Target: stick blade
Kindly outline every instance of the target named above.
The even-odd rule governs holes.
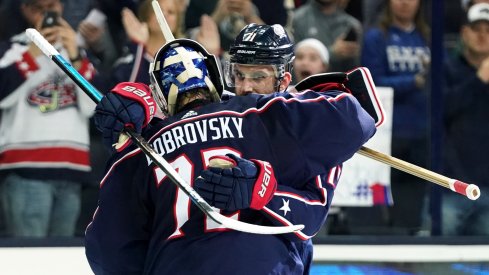
[[[220,215],[216,217],[210,217],[223,226],[227,228],[243,232],[257,234],[264,234],[268,235],[277,234],[284,234],[297,232],[303,229],[305,225],[299,224],[300,225],[280,226],[265,226],[247,223],[246,223],[223,216],[216,212],[214,212]]]

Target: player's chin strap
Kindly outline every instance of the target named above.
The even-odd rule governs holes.
[[[280,77],[277,77],[276,85],[275,87],[275,91],[284,92],[287,90],[288,86],[288,85],[282,90],[280,89],[280,85],[281,83],[284,79],[287,72],[291,75],[292,74],[293,62],[295,58],[295,56],[291,58],[291,60],[286,64],[285,64],[283,69],[279,69],[282,70],[283,70],[283,72],[281,71],[278,72],[278,75],[280,75]]]

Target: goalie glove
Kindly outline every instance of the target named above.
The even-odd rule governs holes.
[[[149,123],[155,114],[156,104],[151,95],[150,89],[147,85],[140,83],[122,82],[117,85],[108,93],[107,93],[97,105],[95,111],[94,119],[97,129],[102,132],[103,140],[104,145],[111,150],[117,144],[116,150],[126,147],[119,144],[119,138],[125,127],[132,127],[137,133],[141,133],[142,129]],[[129,139],[121,139],[122,143],[128,144]]]
[[[217,208],[229,211],[233,211],[250,208],[256,210],[260,210],[272,199],[277,187],[277,182],[275,178],[272,166],[266,161],[244,159],[228,153],[226,156],[218,156],[219,167],[212,167],[215,162],[211,158],[209,168],[202,171],[200,175],[195,181],[194,188],[208,203]]]

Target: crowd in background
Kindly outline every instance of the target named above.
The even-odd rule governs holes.
[[[487,126],[489,99],[489,8],[485,6],[470,9],[477,1],[450,1],[445,3],[447,15],[445,49],[431,49],[430,1],[414,0],[378,0],[374,1],[346,0],[158,0],[174,37],[195,39],[225,63],[229,46],[238,32],[248,23],[279,24],[287,27],[296,44],[293,77],[294,84],[312,74],[334,71],[348,71],[358,66],[365,66],[370,69],[376,85],[394,88],[394,107],[392,139],[392,155],[423,167],[429,167],[430,101],[440,99],[445,107],[444,119],[443,174],[480,185],[483,197],[489,166],[486,156],[489,150]],[[49,72],[56,70],[46,64],[37,64],[40,53],[21,35],[27,27],[42,29],[44,11],[56,10],[60,16],[56,31],[42,33],[61,50],[78,70],[102,92],[107,91],[119,82],[126,81],[149,83],[148,67],[157,51],[165,42],[151,5],[151,0],[101,0],[83,1],[61,0],[3,0],[0,4],[0,207],[0,236],[82,236],[96,206],[98,185],[103,175],[108,154],[101,144],[101,137],[89,120],[90,114],[86,109],[91,107],[76,88],[65,83],[67,77]],[[390,180],[395,206],[341,209],[342,220],[332,219],[325,234],[384,234],[417,235],[429,228],[429,185],[417,178],[393,169]],[[489,235],[487,198],[474,202],[448,191],[443,193],[442,207],[443,235]],[[430,54],[434,51],[444,51],[447,64],[443,99],[430,97]],[[27,113],[35,105],[38,113]],[[36,72],[36,79],[28,78]],[[29,127],[32,132],[21,132]],[[34,153],[40,157],[32,159]]]

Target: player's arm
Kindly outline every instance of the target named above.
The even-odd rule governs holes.
[[[315,177],[309,182],[302,185],[300,189],[277,183],[272,165],[265,161],[243,159],[231,154],[220,156],[210,160],[210,167],[201,173],[194,183],[194,187],[209,204],[223,210],[232,211],[247,209],[262,210],[264,214],[271,223],[280,226],[300,223],[305,225],[304,229],[300,232],[285,236],[295,241],[307,240],[316,234],[325,221],[339,174],[340,169],[332,169],[328,175]]]
[[[300,188],[296,188],[283,184],[279,184],[273,197],[267,205],[263,209],[263,213],[265,213],[269,221],[276,225],[304,224],[304,229],[299,232],[287,235],[286,237],[293,240],[307,240],[314,236],[321,228],[326,220],[337,183],[340,175],[341,170],[340,166],[334,168],[327,174],[317,176],[305,183]]]
[[[315,92],[310,90],[295,94],[282,94],[260,97],[257,101],[264,101],[262,112],[258,114],[263,126],[267,129],[269,144],[279,162],[275,164],[274,168],[279,177],[283,175],[288,179],[295,179],[302,181],[301,175],[305,173],[309,175],[318,175],[328,173],[329,168],[337,166],[352,157],[360,148],[366,142],[372,137],[376,130],[374,120],[361,106],[353,95],[335,90],[322,91],[319,87],[320,92]],[[291,186],[298,186],[304,182],[291,182]]]
[[[99,195],[98,206],[94,214],[92,222],[87,226],[85,237],[85,250],[87,259],[95,274],[142,274],[149,241],[151,235],[150,214],[151,205],[145,199],[143,195],[145,176],[140,174],[138,167],[146,162],[140,158],[142,154],[138,149],[129,151],[121,157],[113,160],[104,179],[101,181]]]

